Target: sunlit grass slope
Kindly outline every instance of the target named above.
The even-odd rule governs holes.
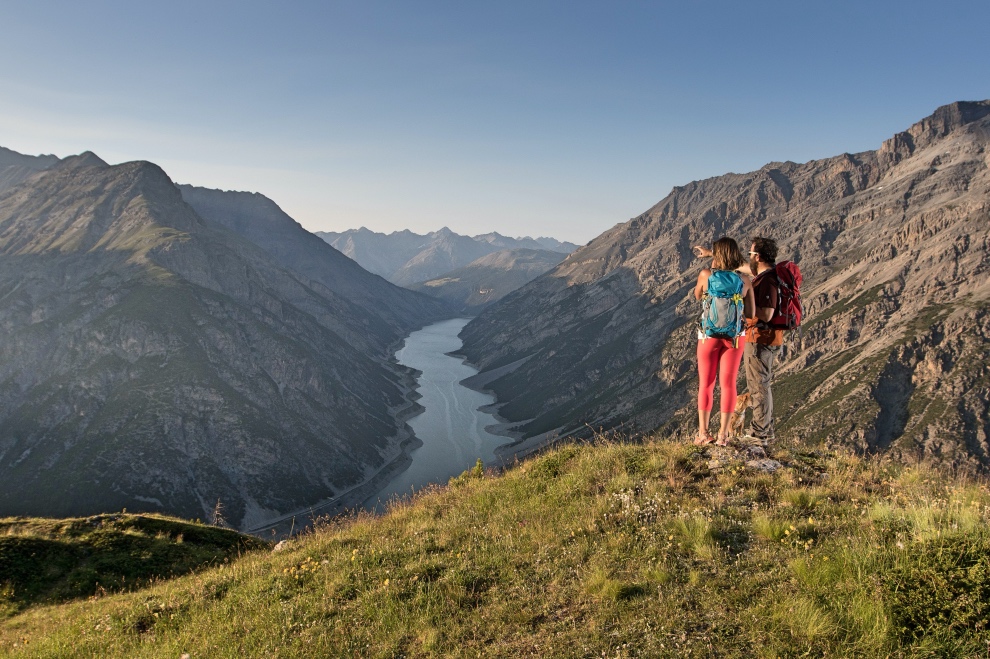
[[[364,516],[327,525],[277,551],[259,550],[227,563],[134,592],[30,609],[5,621],[0,628],[0,652],[17,656],[146,656],[150,657],[333,656],[407,657],[424,656],[672,656],[984,656],[990,641],[990,535],[987,531],[990,497],[986,484],[919,467],[906,467],[854,456],[776,451],[785,468],[769,475],[732,463],[714,473],[700,449],[664,442],[563,447],[495,476],[475,470],[378,518]]]

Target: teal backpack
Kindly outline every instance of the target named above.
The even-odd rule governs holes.
[[[701,329],[706,337],[710,337],[735,340],[742,330],[744,321],[742,292],[744,285],[741,277],[735,271],[716,270],[709,276],[707,292],[702,299]]]

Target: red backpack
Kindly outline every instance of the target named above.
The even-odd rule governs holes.
[[[790,261],[783,261],[775,265],[774,269],[778,284],[778,303],[774,314],[769,322],[770,326],[777,329],[792,330],[800,327],[803,311],[800,295],[800,286],[803,279],[800,270],[796,264]]]

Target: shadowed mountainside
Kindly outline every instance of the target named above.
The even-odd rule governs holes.
[[[243,527],[334,495],[361,482],[399,456],[409,431],[395,415],[409,406],[410,372],[385,361],[386,346],[437,313],[436,301],[394,287],[355,267],[357,272],[393,291],[395,303],[385,318],[372,312],[369,298],[359,304],[308,277],[289,270],[248,239],[199,217],[161,169],[147,161],[110,166],[89,153],[60,161],[0,193],[0,473],[0,514],[74,515],[126,508],[203,518],[221,500],[231,522]],[[400,298],[424,305],[420,312],[403,315]]]
[[[198,214],[209,222],[220,225],[243,236],[263,249],[282,266],[304,277],[308,284],[318,290],[323,287],[364,309],[373,321],[366,323],[369,332],[381,335],[383,343],[388,344],[404,337],[411,327],[419,327],[448,316],[450,312],[445,305],[425,296],[412,293],[366,271],[355,261],[345,256],[314,234],[307,231],[279,208],[275,202],[258,193],[221,191],[185,185],[179,185],[183,198]],[[384,322],[385,327],[374,327]]]
[[[780,258],[797,261],[806,275],[803,290],[807,314],[802,337],[791,336],[775,384],[776,413],[782,434],[806,435],[900,455],[921,456],[974,467],[990,465],[990,375],[984,358],[990,335],[990,183],[987,146],[990,139],[990,101],[953,103],[884,142],[880,149],[803,163],[771,163],[753,173],[724,175],[678,187],[647,212],[604,233],[549,272],[492,306],[463,330],[464,354],[484,370],[503,374],[488,385],[498,396],[501,415],[517,422],[524,435],[586,433],[585,425],[643,430],[687,428],[693,423],[696,380],[694,365],[696,303],[690,293],[702,262],[694,258],[690,248],[729,234],[746,245],[752,235],[769,235],[780,243]]]

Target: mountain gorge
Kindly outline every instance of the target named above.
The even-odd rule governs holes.
[[[928,458],[971,468],[990,467],[990,375],[984,358],[990,335],[990,176],[990,101],[952,103],[885,142],[876,150],[803,163],[770,163],[756,172],[724,175],[678,187],[647,212],[604,233],[550,271],[492,306],[465,328],[463,354],[482,368],[487,385],[499,398],[501,415],[517,423],[517,432],[533,441],[615,427],[636,431],[689,429],[695,418],[694,330],[697,305],[690,293],[702,264],[690,248],[729,234],[746,246],[751,236],[766,235],[777,239],[781,259],[795,260],[803,270],[806,317],[802,334],[789,337],[774,385],[779,435],[847,444],[913,459]]]
[[[294,223],[265,197],[177,187],[159,167],[143,161],[111,166],[89,153],[55,162],[19,161],[5,167],[0,197],[0,514],[84,515],[123,507],[205,518],[219,500],[229,521],[244,527],[327,498],[359,484],[402,455],[402,447],[410,438],[401,413],[414,407],[410,399],[411,373],[387,360],[389,346],[415,328],[449,314],[436,300],[395,287],[364,271]]]

